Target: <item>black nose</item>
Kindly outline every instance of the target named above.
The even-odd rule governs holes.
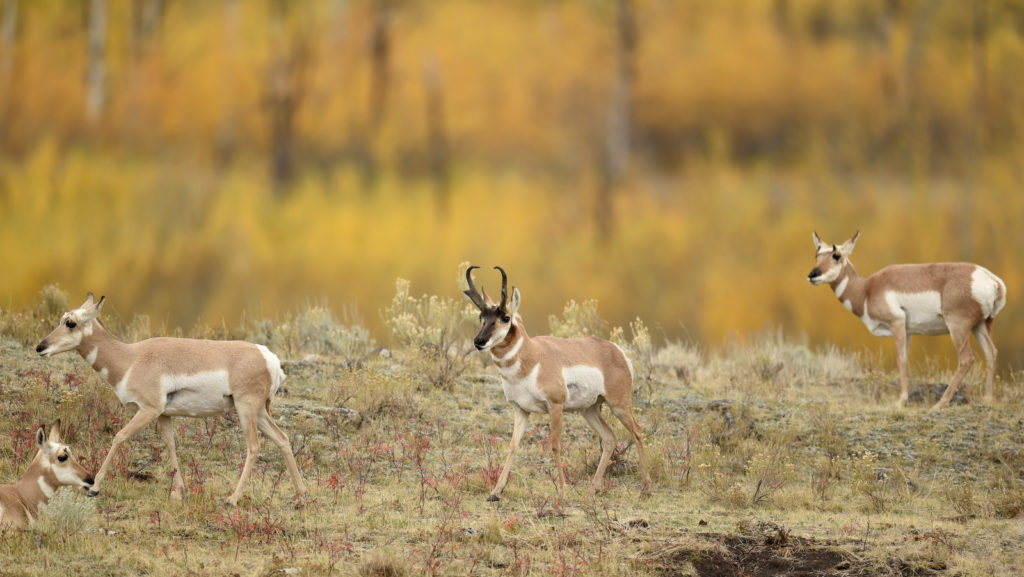
[[[485,339],[476,338],[475,340],[474,338],[474,344],[477,349],[478,350],[482,350],[486,344],[487,340]]]
[[[815,268],[809,273],[808,278],[808,279],[812,279],[821,275],[821,271],[817,268]]]
[[[37,353],[42,353],[44,349],[45,350],[46,346],[44,345],[46,345],[45,341],[44,341],[37,345],[35,349]]]

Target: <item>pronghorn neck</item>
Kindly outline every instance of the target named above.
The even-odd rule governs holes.
[[[91,333],[85,335],[76,350],[108,383],[116,385],[121,379],[133,362],[130,345],[121,341],[108,332],[99,320],[93,320]]]
[[[521,322],[514,322],[503,341],[491,348],[490,353],[493,361],[500,365],[514,363],[517,358],[521,355],[524,348],[529,348],[531,340]]]
[[[19,482],[13,485],[14,490],[30,518],[36,518],[39,506],[46,504],[60,486],[52,470],[45,461],[42,452],[38,452]]]
[[[864,310],[865,290],[866,280],[858,274],[852,262],[847,260],[838,278],[829,284],[830,288],[834,291],[838,299],[843,306],[859,317],[862,316]]]

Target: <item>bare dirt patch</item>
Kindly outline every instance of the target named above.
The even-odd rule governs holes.
[[[880,568],[875,564],[858,560],[838,550],[837,543],[792,536],[787,529],[773,523],[763,522],[741,534],[726,536],[715,534],[701,534],[701,538],[707,541],[710,547],[679,550],[666,558],[660,574],[664,577],[863,577],[882,574],[900,576],[940,575],[945,567],[936,567],[930,570],[895,561],[889,567]]]

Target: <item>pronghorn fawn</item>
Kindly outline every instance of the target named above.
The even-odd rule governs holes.
[[[488,351],[501,376],[504,394],[514,411],[514,425],[508,454],[488,501],[498,501],[506,485],[518,446],[526,430],[530,413],[548,413],[550,417],[551,446],[554,459],[556,488],[560,498],[564,492],[564,475],[561,463],[561,436],[563,428],[563,411],[579,411],[601,439],[602,453],[593,481],[595,492],[603,487],[603,477],[616,445],[616,435],[601,416],[601,405],[605,402],[630,433],[638,449],[643,476],[643,493],[649,492],[650,482],[641,430],[632,413],[632,366],[622,350],[611,342],[594,337],[565,339],[548,336],[529,337],[519,314],[520,293],[514,286],[510,300],[507,293],[507,276],[503,269],[495,267],[502,275],[501,303],[496,304],[476,289],[471,273],[477,266],[470,266],[466,273],[468,288],[463,294],[480,310],[481,329],[473,342],[479,351]]]
[[[112,336],[97,318],[105,301],[104,296],[97,303],[91,292],[82,306],[63,315],[58,326],[35,347],[43,358],[74,349],[111,385],[122,404],[135,410],[134,417],[116,434],[88,495],[94,496],[98,493],[113,456],[120,445],[148,424],[156,421],[168,451],[173,474],[172,497],[180,500],[184,485],[176,455],[172,417],[208,417],[222,414],[234,407],[245,437],[247,453],[237,487],[227,499],[229,505],[236,505],[251,474],[260,446],[258,432],[265,434],[282,452],[299,499],[304,496],[304,486],[287,435],[278,428],[270,414],[271,400],[285,377],[278,358],[264,346],[240,341],[218,341],[160,337],[127,344]]]
[[[817,264],[807,277],[812,285],[829,284],[844,307],[860,318],[874,336],[892,336],[895,343],[901,390],[896,406],[901,408],[908,399],[907,360],[911,334],[934,335],[950,334],[959,359],[958,368],[945,392],[932,409],[939,409],[947,405],[974,363],[974,356],[970,343],[970,333],[974,334],[985,357],[987,366],[985,398],[991,400],[997,352],[991,336],[993,320],[1006,303],[1006,287],[1002,280],[982,266],[970,263],[905,264],[888,266],[866,278],[859,276],[849,258],[859,237],[859,232],[841,245],[824,243],[814,231]]]
[[[39,507],[46,504],[60,487],[67,486],[88,490],[93,484],[93,475],[77,462],[68,446],[61,442],[60,433],[60,421],[50,427],[48,437],[45,425],[40,425],[35,434],[39,449],[25,474],[17,484],[0,485],[0,525],[24,526],[35,521],[38,516]]]

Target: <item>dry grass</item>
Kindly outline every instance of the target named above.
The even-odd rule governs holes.
[[[358,363],[345,356],[368,340],[352,327],[335,331],[333,317],[317,309],[316,314],[295,315],[284,328],[257,323],[228,332],[277,336],[289,342],[287,392],[274,400],[278,420],[291,437],[309,489],[308,501],[298,508],[279,453],[266,442],[246,495],[235,510],[220,504],[235,482],[245,448],[232,416],[207,421],[177,420],[179,452],[188,491],[181,504],[168,499],[171,483],[156,430],[149,428],[123,448],[92,516],[78,532],[55,532],[55,523],[5,533],[0,539],[1,575],[507,575],[712,575],[711,566],[762,575],[753,558],[780,560],[780,572],[831,563],[817,572],[828,575],[1009,575],[1024,564],[1024,469],[1019,372],[1000,382],[993,406],[971,403],[932,415],[922,401],[901,412],[889,408],[896,389],[894,370],[831,350],[820,351],[771,335],[715,353],[678,343],[645,351],[652,378],[634,398],[652,456],[654,495],[641,499],[635,450],[626,450],[609,470],[607,491],[595,496],[587,488],[599,455],[596,439],[580,417],[567,417],[564,460],[569,483],[565,502],[555,500],[546,420],[534,416],[502,502],[484,501],[505,454],[511,423],[494,369],[472,356],[449,382],[436,383],[421,356],[400,345],[389,356],[358,347]],[[127,415],[110,389],[73,353],[40,360],[28,346],[52,305],[44,302],[25,314],[4,314],[0,347],[0,479],[10,483],[22,473],[32,453],[31,425],[61,417],[68,441],[94,470]],[[320,327],[345,346],[328,346],[300,326],[304,318]],[[147,332],[148,324],[132,319],[119,326]],[[938,383],[941,372],[922,380]],[[974,384],[967,397],[981,396]]]

